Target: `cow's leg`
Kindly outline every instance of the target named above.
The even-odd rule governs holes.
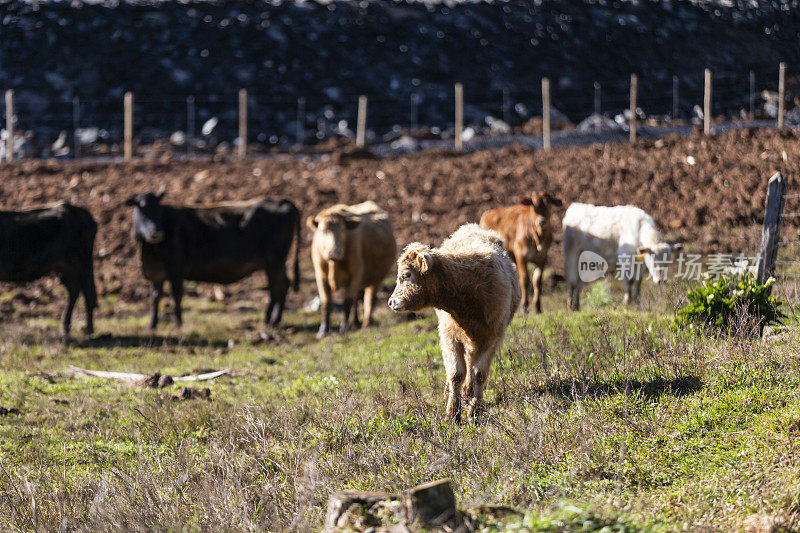
[[[574,282],[568,282],[569,302],[569,307],[571,310],[578,311],[580,308],[580,295],[582,287],[582,284],[579,280]]]
[[[64,343],[68,342],[71,327],[72,315],[78,298],[80,294],[80,286],[78,282],[71,278],[62,277],[61,280],[68,292],[68,302],[62,316],[62,339]]]
[[[174,311],[176,322],[179,328],[182,326],[182,306],[183,284],[183,279],[178,277],[170,279],[170,285],[175,307]]]
[[[520,253],[516,253],[515,256],[517,269],[518,271],[520,287],[522,291],[522,310],[527,313],[529,305],[529,293],[530,279],[527,267],[527,262],[524,255]]]
[[[633,287],[636,281],[627,277],[623,277],[623,283],[625,294],[623,300],[623,305],[630,305],[634,302],[633,295]]]
[[[364,295],[363,304],[364,308],[363,313],[362,329],[367,328],[372,322],[372,318],[371,318],[375,296],[377,288],[376,286],[371,286],[364,289]]]
[[[464,381],[467,376],[467,367],[465,363],[464,352],[464,345],[455,339],[450,338],[443,334],[440,334],[440,338],[444,365],[446,370],[447,388],[447,399],[445,411],[445,416],[450,420],[460,423],[462,414],[461,401],[461,394]]]
[[[640,276],[640,278],[634,279],[631,283],[631,303],[638,304],[640,295],[640,289],[642,280]]]
[[[579,310],[580,304],[580,300],[581,282],[578,271],[577,258],[570,251],[566,244],[569,234],[565,232],[565,274],[568,291],[568,308],[575,311]]]
[[[83,295],[86,315],[86,324],[84,328],[84,332],[86,335],[90,335],[94,333],[93,313],[95,308],[97,307],[97,298],[96,287],[94,281],[93,269],[90,265],[81,278],[80,289]]]
[[[543,280],[543,275],[542,268],[537,264],[534,271],[532,280],[533,292],[533,302],[535,311],[537,314],[542,312],[541,301],[540,302]]]
[[[468,369],[467,382],[465,385],[465,392],[468,396],[467,417],[470,422],[477,422],[484,408],[482,397],[488,377],[491,363],[501,342],[497,341],[482,351],[467,352],[466,364]]]
[[[346,294],[343,304],[343,316],[342,321],[340,325],[340,333],[346,333],[350,324],[352,320],[353,309],[356,303],[355,299],[349,294]]]
[[[331,295],[332,290],[328,281],[327,272],[321,271],[321,267],[317,267],[316,279],[320,301],[321,321],[317,335],[317,338],[323,338],[330,330],[330,322],[332,306]]]
[[[267,275],[270,289],[269,301],[267,306],[265,318],[265,323],[269,325],[277,326],[281,320],[287,294],[288,294],[289,284],[284,265],[279,265],[276,269],[267,271]]]
[[[345,333],[350,325],[354,325],[357,312],[357,300],[361,289],[360,285],[362,278],[363,270],[363,266],[359,264],[354,267],[350,273],[349,281],[345,293],[345,299],[343,303],[344,316],[340,328],[340,333]]]
[[[157,327],[160,301],[163,294],[163,281],[151,282],[151,289],[150,296],[151,306],[150,329],[154,331]]]

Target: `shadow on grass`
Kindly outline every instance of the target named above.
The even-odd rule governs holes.
[[[75,346],[83,348],[150,348],[168,346],[198,347],[223,348],[228,347],[228,341],[203,339],[194,335],[186,336],[141,335],[124,335],[102,334],[95,337],[83,339],[75,343]]]
[[[686,375],[669,380],[662,378],[657,378],[649,381],[629,380],[617,380],[599,383],[574,379],[558,379],[537,388],[536,392],[543,395],[550,394],[566,400],[591,397],[608,396],[616,394],[639,393],[649,399],[656,399],[665,394],[670,394],[674,396],[683,396],[699,391],[702,387],[702,382],[698,376]]]

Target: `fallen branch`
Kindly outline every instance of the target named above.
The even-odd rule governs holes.
[[[143,381],[150,377],[150,375],[135,373],[116,372],[84,369],[73,366],[70,366],[70,370],[75,374],[109,379],[113,379],[126,382],[132,382]],[[232,369],[228,368],[223,370],[195,375],[179,376],[170,377],[174,382],[195,382],[211,380],[230,373]]]

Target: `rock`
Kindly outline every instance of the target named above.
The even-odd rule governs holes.
[[[168,375],[163,375],[157,372],[144,379],[141,383],[143,387],[156,388],[163,388],[172,384],[174,379]]]
[[[379,531],[401,533],[420,530],[447,531],[457,530],[464,520],[456,509],[455,498],[449,479],[442,479],[414,487],[399,494],[393,494],[386,492],[376,492],[347,490],[334,494],[329,499],[325,522],[325,531],[331,532],[348,530],[363,531]]]
[[[209,388],[199,389],[192,387],[182,387],[177,395],[173,396],[173,401],[184,401],[194,399],[203,399],[210,400],[211,393]]]
[[[217,125],[220,120],[216,117],[212,117],[205,122],[202,126],[201,131],[202,135],[209,136],[213,132]]]
[[[601,114],[594,113],[582,121],[577,126],[577,130],[583,132],[594,132],[606,130],[617,130],[621,129],[620,125],[615,121]]]
[[[408,490],[403,493],[403,502],[406,509],[408,522],[423,527],[440,526],[457,519],[457,514],[455,498],[450,481],[446,478],[421,485]]]
[[[377,505],[387,502],[399,502],[399,496],[384,492],[374,492],[350,490],[346,490],[335,494],[329,498],[324,527],[325,531],[338,531],[348,527],[355,528],[363,531],[367,526],[365,516]]]

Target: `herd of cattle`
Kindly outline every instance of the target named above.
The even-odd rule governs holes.
[[[460,421],[462,402],[470,419],[477,414],[492,361],[517,308],[541,310],[542,274],[553,238],[551,219],[561,200],[538,191],[514,206],[485,211],[478,224],[464,224],[436,249],[421,243],[409,243],[398,257],[390,216],[373,202],[329,207],[306,221],[313,234],[311,254],[321,306],[320,338],[329,332],[334,291],[344,292],[341,333],[358,324],[369,326],[376,293],[397,260],[397,283],[387,305],[395,311],[412,312],[433,307],[438,317],[440,341],[447,374],[447,416]],[[130,197],[125,204],[133,208],[132,235],[139,245],[142,273],[151,285],[151,328],[157,328],[159,305],[165,282],[169,281],[177,324],[182,322],[181,303],[184,280],[228,284],[261,270],[266,273],[269,289],[265,321],[273,326],[280,323],[290,285],[298,290],[301,219],[299,209],[289,200],[271,198],[197,206],[162,204],[163,194],[148,192]],[[62,317],[62,336],[68,340],[73,309],[80,294],[86,306],[86,334],[93,333],[93,311],[97,304],[92,257],[97,226],[88,209],[64,203],[15,211],[0,211],[0,281],[27,282],[56,273],[68,291],[68,301]],[[656,283],[665,280],[665,269],[678,245],[664,243],[650,215],[632,206],[602,207],[573,203],[563,217],[565,268],[572,310],[578,308],[582,281],[579,272],[579,255],[590,250],[613,267],[623,254],[640,256]],[[632,269],[623,277],[627,304],[638,298],[642,269]],[[286,263],[294,243],[292,281],[286,271]],[[363,319],[358,321],[358,299],[363,294]],[[528,263],[534,263],[533,279],[529,278]]]

